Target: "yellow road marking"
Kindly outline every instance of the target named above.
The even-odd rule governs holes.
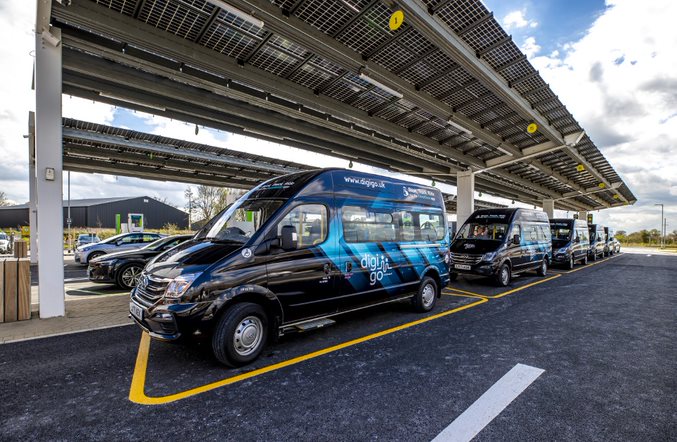
[[[145,385],[150,345],[150,337],[146,332],[142,333],[129,394],[129,400],[136,403],[148,405],[166,404],[248,379],[302,362],[383,336],[468,309],[489,301],[483,297],[475,302],[398,326],[310,353],[245,373],[234,376],[218,381],[170,395],[157,397],[150,397],[145,394]]]
[[[477,301],[447,311],[368,335],[333,346],[254,370],[167,396],[152,397],[145,395],[145,386],[150,346],[150,337],[146,332],[142,333],[130,389],[129,400],[138,404],[151,405],[157,405],[170,403],[229,385],[286,367],[374,339],[452,314],[462,311],[487,302],[491,299],[497,299],[539,284],[547,282],[562,276],[563,272],[555,275],[493,296],[480,294],[454,288],[445,289],[445,291],[454,291],[459,293],[443,293],[450,296],[469,297],[478,299]],[[600,264],[619,255],[616,255],[565,273],[570,273]]]
[[[486,297],[487,295],[477,293],[463,290],[451,287],[447,289],[450,290],[457,292],[475,296]]]
[[[543,279],[518,287],[514,289],[491,296],[486,297],[492,299],[497,299],[508,295],[525,289],[533,286],[547,282],[560,277],[561,273],[547,278]]]
[[[611,259],[618,257],[620,255],[616,255],[614,256],[608,257],[596,262],[591,262],[576,269],[570,270],[562,273],[568,274],[582,270],[586,269],[591,267],[605,262]]]

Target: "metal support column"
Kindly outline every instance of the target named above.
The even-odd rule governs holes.
[[[457,174],[457,228],[460,228],[463,224],[470,216],[474,211],[474,173],[469,170],[465,171],[459,171]]]
[[[36,152],[36,189],[38,205],[37,218],[39,245],[38,251],[39,295],[40,318],[64,316],[65,309],[63,243],[62,164],[63,151],[62,142],[62,61],[61,30],[53,27],[36,33],[36,67],[35,78],[36,100],[35,140]]]
[[[543,202],[543,210],[547,215],[549,219],[553,219],[554,217],[554,200],[552,199],[544,199]]]
[[[29,156],[29,220],[30,238],[29,242],[30,252],[30,260],[31,264],[36,264],[38,260],[37,231],[37,188],[35,164],[35,112],[29,112],[28,134]]]

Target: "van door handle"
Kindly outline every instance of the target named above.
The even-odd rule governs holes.
[[[352,262],[346,262],[346,272],[351,272],[352,270]]]
[[[327,264],[324,264],[324,272],[325,274],[329,274],[331,269],[331,267],[329,263],[325,263]]]

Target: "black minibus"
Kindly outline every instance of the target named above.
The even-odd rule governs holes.
[[[604,226],[597,224],[589,224],[588,227],[589,233],[590,239],[589,237],[590,245],[588,251],[588,258],[593,261],[595,261],[599,258],[604,257],[605,249],[605,235]]]
[[[551,259],[552,249],[550,227],[547,215],[541,211],[519,208],[508,208],[504,209],[481,209],[474,212],[459,230],[451,246],[451,257],[450,276],[452,280],[459,274],[473,274],[493,277],[499,286],[507,286],[514,275],[530,270],[537,270],[539,275],[545,276]]]
[[[379,304],[409,299],[417,311],[430,312],[448,281],[449,237],[443,197],[438,189],[370,174],[340,169],[325,169],[302,172],[272,179],[257,186],[211,220],[190,240],[158,256],[146,266],[135,289],[131,292],[130,313],[138,325],[155,339],[169,341],[191,336],[210,337],[213,351],[219,361],[230,366],[241,366],[257,358],[267,342],[289,331],[303,331],[332,323],[331,316]]]
[[[550,224],[552,240],[553,256],[552,265],[563,265],[572,270],[576,261],[586,265],[588,260],[589,238],[588,227],[586,221],[571,219],[551,219]]]

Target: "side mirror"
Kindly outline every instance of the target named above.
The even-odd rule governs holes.
[[[288,225],[290,226],[283,226],[281,230],[281,239],[280,237],[281,248],[286,251],[295,250],[297,247],[297,234],[296,230],[294,226]]]
[[[512,242],[515,244],[519,244],[521,239],[519,234],[515,234],[512,239]]]

